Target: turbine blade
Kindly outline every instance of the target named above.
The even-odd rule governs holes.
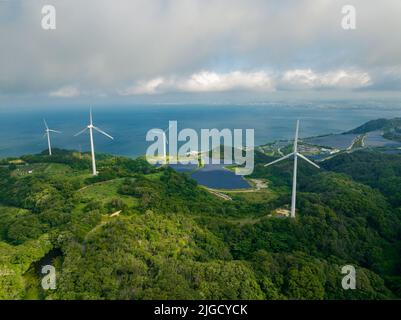
[[[299,153],[297,153],[297,157],[298,156],[309,163],[310,164],[314,166],[315,166],[315,167],[320,169],[320,167],[316,164],[310,160],[306,157]]]
[[[86,128],[82,130],[73,136],[78,136],[82,134],[87,130],[88,130],[87,126]]]
[[[273,161],[269,163],[264,165],[266,167],[279,162],[283,160],[287,159],[294,155],[294,153],[289,153],[291,154],[288,154],[285,156],[279,159]]]
[[[100,133],[104,135],[113,140],[115,139],[110,135],[98,128],[94,126],[93,128]]]
[[[92,126],[93,122],[92,111],[92,107],[90,107],[90,123]]]
[[[47,123],[45,119],[43,119],[46,129],[49,129]]]
[[[60,131],[50,129],[48,130],[55,133],[63,133]]]

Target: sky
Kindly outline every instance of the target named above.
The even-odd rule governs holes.
[[[31,104],[61,105],[78,103],[168,103],[194,101],[213,103],[217,101],[244,102],[264,101],[277,98],[284,99],[305,98],[401,97],[401,1],[397,0],[215,0],[30,0],[0,0],[0,108]],[[42,29],[42,6],[51,4],[56,8],[56,30]],[[344,5],[353,5],[356,11],[356,29],[346,31],[342,26]]]

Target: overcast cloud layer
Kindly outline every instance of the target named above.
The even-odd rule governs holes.
[[[30,95],[46,96],[50,99],[76,99],[81,97],[156,96],[179,93],[205,93],[242,91],[250,94],[295,91],[349,90],[378,92],[383,91],[399,92],[401,88],[401,0],[359,0],[355,1],[319,0],[282,0],[278,1],[258,0],[104,0],[32,1],[14,0],[0,2],[0,96],[7,97]],[[57,10],[57,30],[47,32],[41,28],[41,9],[44,4],[53,4]],[[350,31],[341,28],[341,9],[344,4],[353,4],[357,11],[357,29]]]

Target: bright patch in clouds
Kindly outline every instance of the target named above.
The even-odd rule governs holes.
[[[140,81],[133,86],[123,90],[117,91],[122,95],[149,94],[157,94],[169,92],[221,92],[235,90],[249,90],[272,91],[274,88],[272,80],[268,74],[264,72],[246,72],[236,71],[228,73],[219,73],[207,71],[200,71],[202,72],[192,74],[188,77],[170,77],[166,78],[160,77],[155,78],[148,81]]]
[[[136,85],[122,90],[118,90],[118,93],[123,96],[141,94],[155,94],[160,93],[160,89],[164,84],[165,86],[165,79],[161,77],[159,77],[148,81],[139,81]]]
[[[219,73],[208,71],[202,71],[191,75],[187,77],[159,77],[146,81],[140,81],[132,86],[122,90],[118,90],[119,95],[139,95],[160,94],[170,92],[225,92],[237,90],[250,91],[271,92],[280,89],[289,90],[330,88],[349,89],[363,88],[372,84],[371,76],[367,72],[341,70],[323,73],[317,73],[309,69],[296,69],[287,71],[282,74],[270,74],[264,71],[254,72],[248,72],[236,71],[228,73]]]
[[[248,73],[237,71],[224,74],[220,74],[213,72],[204,71],[192,75],[189,79],[178,84],[178,87],[181,91],[194,92],[230,91],[235,89],[240,90],[254,90],[271,91],[274,89],[272,79],[264,72],[258,72]]]
[[[310,69],[298,69],[285,72],[281,80],[281,86],[287,89],[301,89],[330,88],[355,89],[365,87],[371,85],[372,81],[370,76],[367,72],[341,70],[324,73],[316,73]]]
[[[70,98],[79,96],[80,94],[79,90],[76,87],[72,86],[66,86],[54,91],[49,93],[50,98],[51,97],[66,98]]]

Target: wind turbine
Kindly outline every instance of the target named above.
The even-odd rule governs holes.
[[[297,177],[297,165],[298,157],[299,157],[306,161],[317,168],[321,168],[319,166],[298,152],[298,138],[299,124],[299,120],[297,120],[296,126],[296,130],[295,134],[293,152],[289,154],[288,154],[283,157],[265,165],[265,167],[274,164],[291,157],[293,156],[294,158],[293,179],[292,191],[291,212],[291,218],[295,218],[296,203],[296,199]]]
[[[93,125],[92,110],[91,108],[90,110],[90,124],[85,128],[81,131],[76,134],[75,136],[77,136],[89,130],[90,138],[91,149],[92,159],[92,164],[93,174],[95,177],[98,173],[96,167],[95,153],[94,144],[93,133],[93,129],[113,140],[115,139],[110,135]]]
[[[48,143],[48,148],[49,154],[51,157],[52,153],[51,140],[50,136],[50,132],[58,133],[62,133],[60,131],[49,129],[49,128],[45,119],[44,120],[45,128],[45,132],[44,137],[48,136],[47,137]]]

